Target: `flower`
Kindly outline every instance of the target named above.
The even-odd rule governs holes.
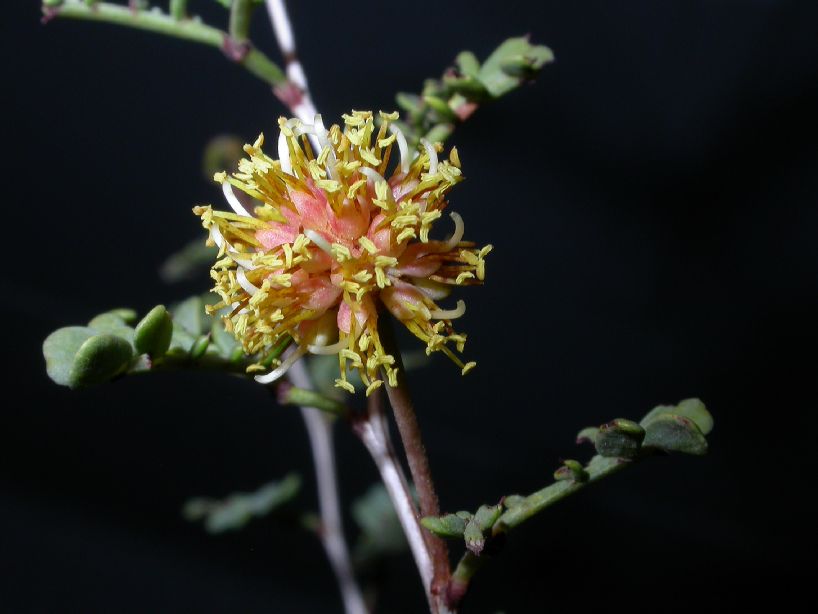
[[[291,339],[297,346],[277,368],[255,379],[266,384],[279,378],[304,354],[338,355],[340,376],[335,385],[354,393],[348,374],[356,368],[369,394],[383,383],[378,373],[383,370],[390,385],[397,386],[395,358],[384,350],[378,332],[379,303],[426,344],[426,353],[442,351],[466,373],[477,363],[463,363],[453,350],[461,353],[467,337],[454,331],[452,321],[466,311],[462,299],[453,310],[438,306],[452,286],[481,284],[485,274],[484,258],[493,247],[478,248],[463,239],[463,218],[453,212],[454,231],[448,240],[430,240],[430,231],[446,207],[445,193],[462,179],[457,149],[452,148],[447,161],[437,157],[443,146],[422,139],[417,151],[411,151],[396,122],[398,114],[381,113],[378,127],[372,112],[354,111],[344,117],[345,127],[325,128],[319,114],[312,125],[296,119],[279,118],[278,161],[263,153],[264,135],[243,149],[250,157],[240,161],[237,173],[215,175],[233,212],[222,212],[205,205],[193,209],[210,233],[209,241],[219,247],[219,256],[210,273],[221,301],[210,310],[231,309],[224,323],[249,354],[257,354]],[[239,199],[234,187],[251,197]]]

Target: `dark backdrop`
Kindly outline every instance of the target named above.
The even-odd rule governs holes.
[[[414,378],[417,404],[445,510],[467,509],[510,492],[529,492],[547,481],[559,458],[578,455],[571,440],[578,428],[618,416],[638,417],[655,404],[700,395],[717,418],[709,457],[659,459],[594,487],[513,533],[502,555],[478,579],[465,612],[737,610],[770,597],[780,604],[804,590],[814,528],[811,506],[818,290],[818,3],[807,1],[607,1],[340,3],[291,1],[303,61],[326,120],[352,108],[392,108],[396,90],[416,91],[466,47],[482,57],[507,36],[525,33],[552,47],[558,60],[534,84],[481,111],[454,135],[468,179],[451,194],[452,207],[464,216],[469,238],[495,244],[485,288],[468,291],[468,354],[480,367],[466,379],[441,357]],[[59,21],[41,27],[36,2],[10,2],[2,21],[3,287],[4,407],[0,416],[0,609],[16,612],[339,612],[337,593],[317,540],[279,521],[259,521],[240,534],[212,538],[180,519],[179,508],[188,496],[246,490],[296,469],[308,480],[300,504],[313,507],[308,451],[298,413],[273,406],[264,390],[239,380],[190,374],[139,378],[83,392],[71,392],[47,380],[39,346],[49,331],[121,304],[143,310],[205,288],[208,278],[181,286],[164,286],[155,273],[166,255],[203,232],[189,210],[197,202],[220,202],[218,190],[201,175],[200,154],[209,137],[226,131],[250,140],[262,129],[272,136],[281,109],[266,88],[207,48],[101,25]],[[382,612],[422,612],[422,597],[409,559],[395,559],[382,569],[390,587]],[[376,477],[368,459],[348,431],[338,430],[344,498],[359,496]],[[259,17],[255,36],[274,55],[266,22]],[[191,4],[210,16],[221,10],[204,0]]]

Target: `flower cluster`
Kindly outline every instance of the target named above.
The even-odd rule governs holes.
[[[411,150],[396,122],[398,114],[380,113],[378,123],[371,112],[354,111],[344,117],[345,126],[325,128],[318,114],[312,126],[297,119],[279,119],[278,161],[263,153],[264,136],[244,148],[250,159],[241,159],[236,174],[216,174],[233,212],[216,211],[209,206],[195,207],[220,254],[210,273],[221,300],[213,309],[231,309],[224,322],[248,353],[256,354],[292,338],[296,346],[277,368],[256,378],[265,384],[276,379],[304,354],[338,354],[340,375],[335,385],[354,393],[349,369],[357,369],[368,394],[382,384],[381,372],[392,386],[397,385],[395,358],[384,350],[378,332],[379,303],[426,344],[426,352],[444,351],[466,374],[476,363],[463,363],[453,350],[461,353],[467,337],[454,331],[451,321],[465,313],[465,303],[459,300],[455,309],[442,309],[437,302],[448,296],[451,286],[481,284],[485,273],[484,259],[492,246],[480,248],[463,240],[464,223],[458,214],[450,213],[455,228],[448,240],[430,240],[430,231],[447,205],[445,193],[462,179],[457,151],[452,149],[447,160],[438,158],[443,146],[422,140],[417,150]]]

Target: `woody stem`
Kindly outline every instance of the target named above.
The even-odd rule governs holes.
[[[417,491],[419,503],[419,517],[440,515],[439,503],[432,476],[429,462],[423,442],[413,403],[410,396],[407,380],[389,317],[385,315],[379,318],[379,333],[385,352],[394,357],[397,371],[397,386],[386,385],[386,391],[393,411],[413,482]],[[433,572],[431,591],[436,595],[441,595],[450,578],[451,572],[447,545],[442,539],[424,530],[423,536],[432,560]]]

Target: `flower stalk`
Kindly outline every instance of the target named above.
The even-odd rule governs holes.
[[[377,390],[368,397],[366,417],[354,423],[355,431],[370,454],[377,469],[395,510],[417,567],[431,611],[436,612],[436,599],[431,590],[434,574],[433,562],[419,521],[418,512],[412,497],[408,482],[398,461],[388,433],[388,427],[383,413],[381,391]]]
[[[403,366],[390,320],[386,317],[379,318],[381,339],[385,350],[396,358],[397,386],[387,383],[386,390],[407,459],[412,479],[418,494],[420,517],[440,515],[439,502],[415,410],[410,395]],[[433,567],[432,592],[438,595],[449,581],[450,571],[447,545],[441,538],[427,531],[422,532],[432,560]]]

